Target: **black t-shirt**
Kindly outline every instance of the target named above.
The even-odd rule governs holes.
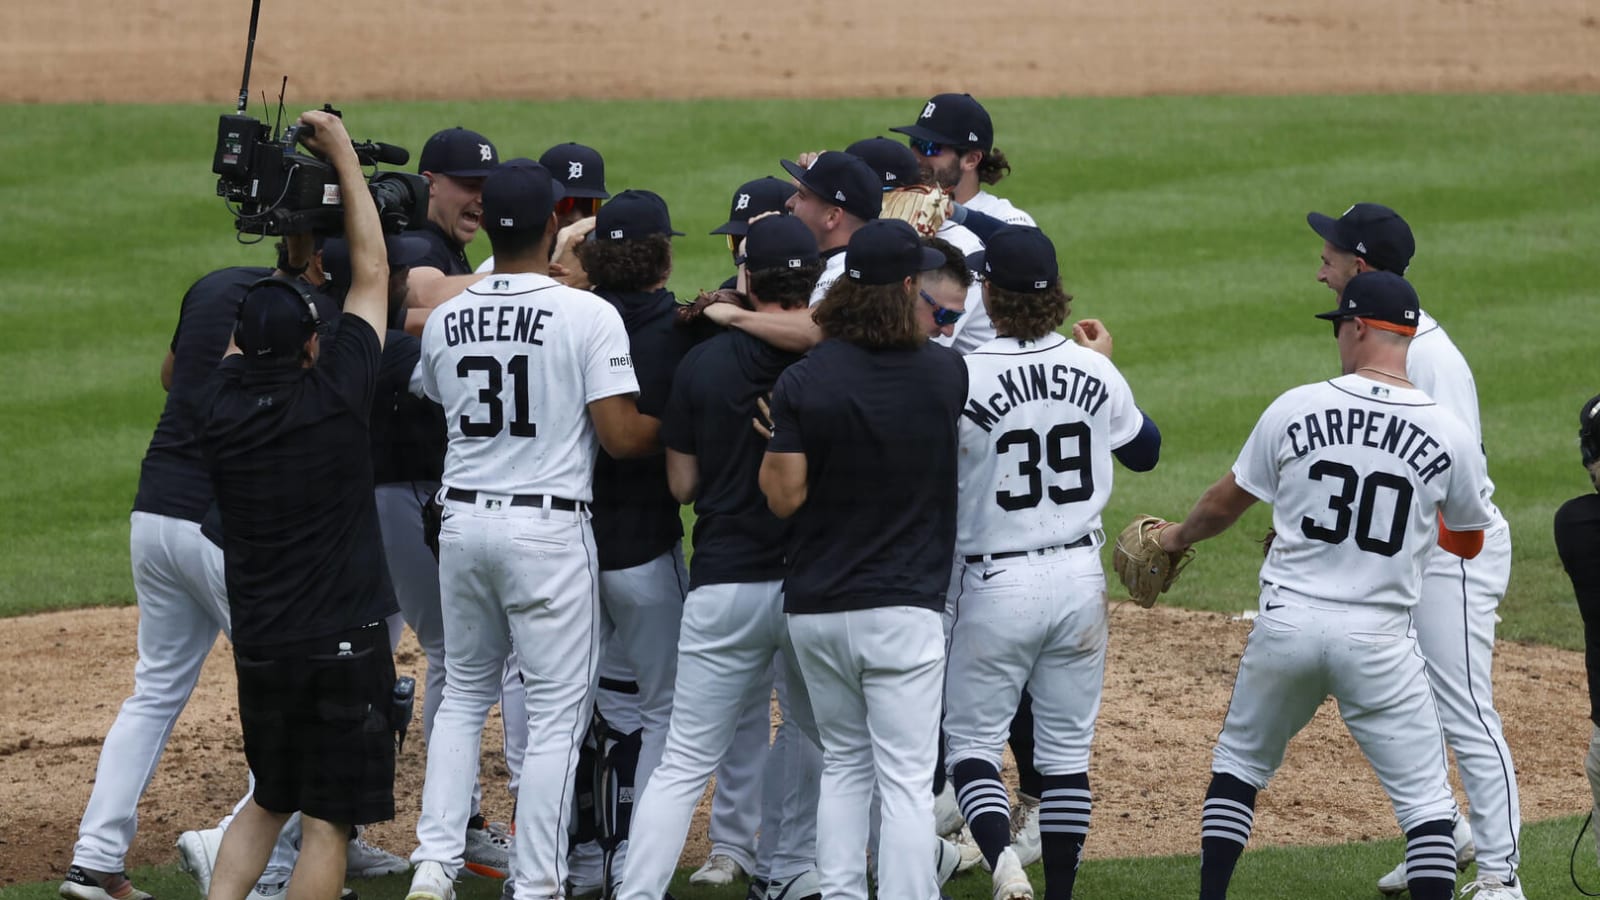
[[[427,239],[430,245],[429,253],[412,264],[412,268],[432,267],[438,269],[448,276],[472,274],[473,270],[466,256],[463,246],[432,221],[428,220],[420,228],[408,233]]]
[[[1584,626],[1587,668],[1591,708],[1590,719],[1600,726],[1600,494],[1588,494],[1568,501],[1557,511],[1554,522],[1554,535],[1558,553],[1571,580]]]
[[[402,331],[391,329],[386,333],[369,426],[375,484],[422,481],[441,481],[447,442],[447,435],[442,406],[410,392],[411,375],[420,357],[420,340]]]
[[[315,638],[380,620],[397,610],[379,537],[367,429],[380,355],[376,333],[361,319],[345,316],[334,337],[326,342],[316,365],[308,369],[258,369],[235,355],[219,365],[200,410],[201,439],[221,515],[226,576],[234,643],[241,647],[259,647]]]
[[[683,536],[679,507],[668,487],[663,456],[656,455],[638,459],[616,460],[600,449],[594,473],[592,523],[600,570],[616,570],[641,565],[668,551]],[[637,402],[640,413],[661,417],[671,391],[674,372],[693,341],[693,332],[677,326],[676,301],[668,290],[648,292],[618,293],[598,290],[594,293],[612,304],[621,315],[629,337],[633,367],[640,389]]]
[[[943,609],[956,533],[958,419],[967,391],[967,371],[958,353],[928,342],[914,351],[872,351],[829,338],[779,376],[772,401],[775,431],[768,450],[806,454],[808,497],[791,519],[785,599],[787,613],[822,613],[891,606]]]
[[[272,269],[253,267],[231,267],[211,272],[192,285],[181,300],[178,323],[169,346],[174,357],[171,386],[143,462],[133,510],[201,522],[211,502],[212,490],[197,440],[196,403],[226,350],[236,318],[238,304],[250,284],[271,274]]]
[[[784,546],[789,526],[770,512],[757,480],[766,442],[751,426],[758,398],[770,392],[780,373],[801,356],[779,350],[744,332],[730,329],[690,350],[679,366],[662,423],[661,439],[664,447],[696,457],[699,478],[690,587],[726,583],[749,583],[781,579],[784,574]]]

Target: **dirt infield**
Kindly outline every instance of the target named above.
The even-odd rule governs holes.
[[[1105,699],[1094,750],[1095,821],[1088,852],[1097,857],[1168,854],[1195,851],[1199,808],[1208,775],[1211,743],[1220,725],[1248,625],[1220,615],[1122,605],[1114,613]],[[101,740],[131,687],[137,610],[125,607],[0,620],[0,647],[27,648],[0,661],[0,720],[8,724],[0,740],[0,884],[59,878],[69,865],[76,828],[91,789]],[[1589,804],[1582,764],[1589,732],[1582,654],[1516,644],[1500,645],[1494,682],[1521,783],[1523,816],[1530,821],[1579,812]],[[229,653],[219,641],[142,804],[139,833],[128,862],[133,866],[174,862],[173,844],[181,830],[212,825],[246,789]],[[1394,818],[1374,778],[1329,702],[1290,747],[1284,770],[1261,799],[1253,845],[1333,843],[1396,836]],[[423,770],[421,743],[413,740],[399,764],[397,821],[372,828],[370,838],[402,855],[412,850]],[[502,819],[510,813],[497,716],[484,738],[485,812]],[[398,658],[400,669],[421,679],[421,653],[408,633]],[[705,852],[703,807],[684,861],[698,864]]]
[[[475,3],[264,0],[255,63],[257,89],[275,87],[280,73],[293,71],[295,96],[355,99],[924,96],[954,85],[980,96],[1122,95],[1211,93],[1589,91],[1600,89],[1600,14],[1591,0],[1375,0],[1227,0],[1210,4],[1181,0],[1000,0],[984,3],[932,0],[911,4],[867,4],[845,0],[753,4],[731,0],[656,5],[631,1],[479,0]],[[0,102],[231,101],[237,92],[249,11],[247,0],[139,0],[124,4],[62,0],[39,4],[9,3],[0,15]]]

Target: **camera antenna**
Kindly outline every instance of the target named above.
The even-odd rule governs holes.
[[[277,134],[281,133],[281,124],[284,111],[284,103],[286,91],[287,75],[284,74],[280,87],[276,117],[274,124],[274,133]]]
[[[240,114],[244,113],[247,107],[248,99],[248,90],[254,46],[256,38],[261,0],[252,0],[252,5],[241,86],[237,102],[236,112]]]

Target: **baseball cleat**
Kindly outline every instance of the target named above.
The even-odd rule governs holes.
[[[1033,900],[1033,891],[1031,883],[1013,848],[1007,847],[997,856],[992,876],[993,900]]]
[[[183,832],[176,842],[180,868],[195,879],[202,899],[208,895],[213,871],[223,835],[221,827],[201,830]]]
[[[1377,887],[1380,893],[1391,896],[1408,892],[1407,870],[1404,861],[1378,880]]]
[[[247,900],[282,900],[286,892],[288,881],[275,881],[273,882],[258,882],[247,896]]]
[[[800,874],[786,879],[773,879],[769,881],[765,896],[766,900],[820,900],[822,895],[818,875],[815,869],[810,869]]]
[[[85,869],[73,864],[59,889],[60,896],[66,900],[153,900],[152,895],[134,888],[124,872],[108,873]]]
[[[770,882],[766,879],[755,876],[751,876],[748,882],[746,896],[745,900],[764,900]]]
[[[1457,815],[1453,824],[1453,838],[1456,846],[1458,871],[1463,871],[1476,860],[1476,849],[1470,825],[1464,817]]]
[[[1024,868],[1042,860],[1042,842],[1039,829],[1040,800],[1018,792],[1018,803],[1012,808],[1010,845],[1016,852],[1019,861]]]
[[[502,824],[487,822],[481,814],[469,818],[463,855],[464,870],[483,877],[505,879],[509,872],[509,857],[511,846],[511,836]]]
[[[446,876],[444,868],[441,863],[434,861],[423,861],[416,865],[409,891],[404,900],[454,900],[454,888],[452,880]]]
[[[1475,900],[1525,900],[1525,895],[1515,880],[1509,884],[1502,881],[1499,877],[1491,875],[1481,875],[1478,879],[1461,888],[1460,897],[1464,900],[1470,896]]]
[[[568,855],[568,875],[567,898],[589,897],[600,894],[604,886],[604,852],[596,841],[589,841],[572,845]]]
[[[347,877],[376,877],[402,873],[410,869],[410,863],[406,860],[366,841],[359,833],[347,843]]]
[[[936,834],[942,837],[950,837],[960,831],[966,824],[957,802],[953,785],[947,780],[944,790],[935,796],[934,807]]]
[[[937,884],[942,887],[957,871],[961,860],[961,850],[954,842],[944,838],[937,838],[935,847],[936,857]]]
[[[700,886],[725,886],[731,884],[737,877],[742,877],[745,873],[741,865],[731,857],[724,854],[714,853],[708,857],[705,863],[689,877],[690,884]]]

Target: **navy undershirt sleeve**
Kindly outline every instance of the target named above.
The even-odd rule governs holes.
[[[1140,432],[1130,441],[1121,447],[1114,449],[1113,453],[1117,460],[1128,469],[1138,472],[1150,471],[1156,466],[1160,455],[1161,437],[1158,427],[1149,416],[1140,411],[1144,417]]]

